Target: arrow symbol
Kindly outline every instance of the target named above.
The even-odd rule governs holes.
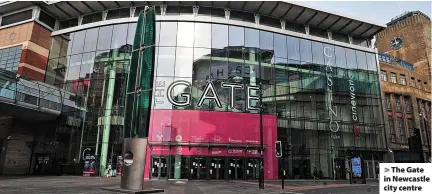
[[[389,170],[389,168],[384,168],[384,172],[388,172]]]

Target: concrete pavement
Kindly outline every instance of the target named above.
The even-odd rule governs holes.
[[[343,183],[329,181],[326,183],[322,182],[304,181],[286,181],[285,188],[286,189],[282,190],[278,181],[266,181],[264,190],[258,190],[258,182],[246,181],[177,181],[155,180],[149,180],[145,182],[146,188],[151,187],[157,188],[165,190],[164,194],[212,194],[216,193],[220,194],[243,193],[257,193],[278,194],[282,193],[289,194],[302,194],[311,193],[315,194],[326,193],[353,193],[355,194],[374,193],[378,194],[378,190],[377,183],[364,185],[349,185],[349,183]],[[36,193],[41,194],[52,194],[56,193],[67,194],[78,194],[82,193],[89,194],[103,194],[115,193],[99,189],[103,187],[114,187],[120,185],[120,178],[85,177],[75,176],[42,176],[38,177],[0,177],[0,193],[9,194],[32,194]]]

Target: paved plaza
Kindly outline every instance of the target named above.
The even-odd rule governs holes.
[[[265,182],[265,190],[258,190],[258,182],[236,181],[179,181],[153,180],[144,182],[146,186],[165,190],[164,194],[220,194],[243,193],[251,194],[252,193],[281,194],[298,194],[345,193],[350,193],[360,194],[371,193],[378,194],[378,184],[374,182],[363,185],[351,185],[346,181],[322,181],[318,182],[308,181],[286,181],[284,190],[281,189],[280,182],[276,181]],[[107,191],[99,188],[115,187],[120,185],[120,178],[83,177],[75,176],[39,176],[37,177],[0,177],[0,193],[5,194],[31,194],[37,193],[40,194],[52,194],[56,193],[67,194],[109,194],[114,192]]]

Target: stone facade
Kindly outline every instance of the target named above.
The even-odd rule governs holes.
[[[431,29],[431,20],[419,11],[396,22],[391,22],[387,29],[381,32],[377,35],[376,46],[379,52],[404,60],[414,65],[414,71],[408,69],[401,66],[380,61],[380,67],[381,71],[380,76],[383,98],[384,118],[386,122],[386,132],[388,145],[390,150],[409,153],[408,138],[413,135],[413,129],[420,129],[423,146],[424,158],[427,161],[430,156],[428,146],[431,139],[430,125],[431,87],[431,37],[430,33]],[[394,50],[390,48],[390,42],[395,37],[403,37],[404,43],[400,49]],[[422,111],[420,106],[425,106],[426,118],[429,122],[429,128],[425,126],[425,118],[419,115]],[[393,161],[397,160],[396,152],[393,156]]]
[[[431,62],[431,20],[426,15],[422,14],[418,14],[409,17],[394,24],[393,24],[386,29],[377,34],[376,47],[380,53],[386,53],[392,56],[403,59],[412,64],[414,64],[416,72],[421,75],[428,76],[430,81],[431,70],[430,66]],[[392,50],[390,47],[390,41],[395,37],[403,37],[405,41],[403,47],[397,50]]]

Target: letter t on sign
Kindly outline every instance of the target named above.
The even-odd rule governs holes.
[[[235,90],[236,88],[239,89],[243,89],[243,85],[239,84],[226,83],[222,82],[221,86],[223,87],[221,88],[231,88],[230,95],[230,108],[233,109],[234,107]]]

